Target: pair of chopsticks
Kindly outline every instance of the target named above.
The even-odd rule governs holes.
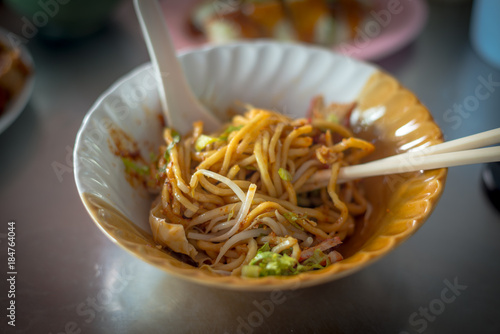
[[[483,147],[500,143],[500,128],[495,129],[428,147],[420,150],[403,153],[367,163],[357,165],[342,167],[339,172],[337,184],[352,180],[367,177],[409,172],[416,171],[450,167],[471,164],[500,161],[500,146]],[[326,186],[329,181],[331,172],[329,169],[319,171],[312,176],[308,181],[300,190],[300,192],[309,191]]]

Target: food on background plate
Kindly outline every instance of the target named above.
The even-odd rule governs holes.
[[[191,15],[192,25],[204,34],[211,43],[222,43],[240,39],[270,38],[279,40],[298,41],[329,46],[352,40],[356,37],[371,8],[369,1],[355,0],[253,0],[231,1],[217,1],[207,0],[201,2],[193,11]]]
[[[357,181],[352,181],[339,185],[336,181],[340,167],[357,163],[375,148],[371,143],[354,137],[347,125],[354,104],[333,104],[325,107],[322,97],[312,100],[308,118],[293,119],[275,112],[249,107],[247,113],[233,117],[232,122],[216,133],[204,134],[202,121],[194,123],[192,132],[182,136],[169,127],[164,130],[165,145],[161,146],[158,153],[151,157],[152,163],[146,166],[143,159],[135,160],[126,155],[122,157],[127,172],[141,179],[151,192],[159,194],[152,206],[149,219],[154,239],[158,246],[189,257],[189,261],[199,267],[206,267],[217,273],[237,275],[245,277],[284,276],[323,268],[342,259],[342,255],[335,249],[354,231],[356,218],[362,217],[370,208]],[[313,190],[306,181],[320,169],[331,169],[331,178],[329,186]]]
[[[0,41],[0,115],[6,110],[9,103],[11,101],[20,93],[31,71],[29,67],[23,62],[20,56],[20,50],[11,48]]]

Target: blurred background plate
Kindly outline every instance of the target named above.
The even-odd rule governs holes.
[[[20,57],[24,64],[30,69],[30,73],[28,75],[20,92],[16,94],[12,100],[7,103],[6,110],[0,114],[0,133],[2,133],[5,129],[9,127],[24,109],[29,100],[33,90],[35,74],[34,73],[34,62],[28,50],[23,45],[14,45],[15,41],[20,41],[20,39],[13,33],[0,28],[0,42],[8,47],[15,49],[17,47],[20,51]]]
[[[375,61],[383,58],[403,48],[415,39],[420,33],[424,27],[427,21],[428,10],[426,2],[422,0],[403,0],[396,2],[389,0],[374,0],[374,9],[370,12],[369,17],[362,29],[363,33],[370,39],[367,40],[360,38],[354,40],[348,43],[334,47],[334,50],[359,59]],[[396,6],[391,9],[391,3],[400,3],[400,6]]]
[[[331,48],[336,51],[358,59],[374,61],[381,59],[403,48],[415,39],[422,30],[427,22],[428,8],[426,1],[422,0],[403,0],[399,1],[385,0],[373,0],[372,9],[369,9],[359,27],[355,28],[358,34],[354,40],[342,42]],[[202,45],[207,43],[207,39],[200,32],[196,33],[191,23],[193,12],[203,0],[189,0],[175,2],[166,1],[162,2],[163,10],[165,16],[175,44],[178,49],[191,48]],[[208,5],[215,7],[211,10],[222,10],[226,7],[241,3],[237,1],[215,0]]]

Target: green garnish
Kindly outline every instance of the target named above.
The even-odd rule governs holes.
[[[297,219],[298,221],[300,218],[298,215],[292,212],[287,212],[283,215],[291,225],[301,230],[304,230],[304,228],[297,223]]]
[[[174,146],[179,142],[181,138],[179,133],[172,129],[171,132],[172,137],[172,141],[168,146],[166,149],[164,156],[167,164],[170,160],[170,153]]]
[[[214,137],[209,136],[202,134],[197,138],[195,145],[195,148],[198,152],[202,150],[207,146],[212,143],[216,142],[218,139]]]
[[[286,212],[284,215],[285,218],[290,222],[296,222],[299,218],[300,217],[296,214],[292,212]]]
[[[236,126],[231,125],[217,138],[220,140],[226,141],[228,139],[229,135],[231,132],[240,130],[243,126],[244,125]]]
[[[339,123],[339,119],[337,115],[333,114],[329,114],[327,117],[327,120],[330,122],[335,123]]]
[[[235,204],[232,208],[228,215],[227,222],[231,220],[234,215],[234,207],[237,205]]]
[[[204,149],[208,145],[218,141],[227,141],[228,137],[231,132],[236,131],[242,128],[243,126],[244,125],[239,126],[235,126],[231,125],[218,137],[214,137],[202,134],[200,135],[196,141],[195,146],[196,151],[200,151]]]
[[[166,168],[167,166],[166,164],[162,166],[158,169],[158,174],[162,174],[166,172]]]
[[[295,259],[287,255],[283,255],[276,253],[270,251],[270,245],[267,243],[259,249],[255,257],[250,262],[250,263],[242,268],[242,276],[251,277],[280,276],[287,276],[296,274],[297,272],[295,268],[298,263]]]
[[[246,265],[242,267],[241,275],[244,277],[254,278],[258,278],[260,274],[260,267],[256,265]]]
[[[249,264],[242,267],[242,276],[252,278],[271,276],[287,276],[294,275],[312,270],[324,268],[330,264],[328,257],[320,250],[316,250],[311,258],[307,259],[303,264],[299,264],[297,260],[286,254],[280,254],[272,252],[268,243],[267,243],[259,249],[255,257],[251,260]],[[321,265],[321,263],[326,261],[326,265]]]
[[[165,164],[159,168],[158,169],[156,176],[156,180],[159,181],[161,180],[161,175],[165,173],[166,171],[166,169],[167,165]]]
[[[154,162],[156,161],[158,157],[157,156],[154,152],[150,152],[149,156],[150,160],[150,162]]]
[[[321,251],[320,249],[316,249],[311,257],[303,261],[302,265],[315,269],[320,269],[331,264],[331,262],[328,256]],[[324,261],[326,264],[325,266],[321,265]]]
[[[278,173],[281,179],[285,181],[291,181],[292,179],[292,174],[291,176],[290,172],[283,168],[279,168]]]
[[[149,174],[150,170],[148,166],[146,166],[140,165],[131,160],[130,158],[122,157],[122,160],[125,167],[127,171],[133,171],[141,175],[145,175]]]
[[[272,249],[271,248],[269,244],[270,243],[268,243],[264,244],[258,251],[257,254],[261,253],[268,252]]]

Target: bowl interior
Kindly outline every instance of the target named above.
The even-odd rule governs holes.
[[[122,163],[109,149],[109,133],[111,129],[118,129],[136,141],[145,157],[160,144],[162,127],[158,119],[160,106],[156,89],[157,83],[151,66],[147,63],[117,82],[97,101],[85,119],[78,134],[74,155],[76,183],[84,204],[97,225],[113,240],[142,259],[174,275],[203,284],[232,289],[257,290],[304,287],[340,278],[361,268],[384,255],[415,232],[426,220],[442,193],[446,177],[445,169],[370,178],[362,181],[372,208],[369,218],[357,222],[355,234],[344,242],[341,249],[346,259],[325,269],[290,277],[269,277],[258,279],[219,276],[208,271],[194,268],[178,260],[171,254],[156,248],[149,228],[148,215],[152,199],[141,187],[127,181]],[[197,96],[216,111],[220,118],[227,118],[226,109],[238,109],[238,102],[280,111],[294,117],[304,116],[312,97],[322,94],[327,102],[357,102],[357,106],[351,117],[352,126],[357,136],[372,141],[376,149],[370,160],[443,142],[441,132],[426,109],[413,94],[400,85],[395,79],[370,65],[341,56],[322,49],[289,44],[258,42],[206,48],[189,52],[180,56],[189,82]]]

